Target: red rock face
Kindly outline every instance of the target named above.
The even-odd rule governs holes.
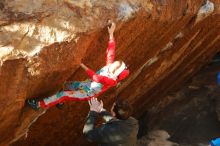
[[[51,145],[55,146],[64,145],[89,145],[82,136],[82,129],[88,109],[87,102],[67,102],[63,110],[52,108],[43,114],[44,111],[33,111],[25,105],[25,99],[36,97],[46,97],[58,91],[65,80],[82,80],[87,78],[86,74],[79,67],[80,60],[96,71],[104,65],[104,55],[108,37],[106,28],[103,28],[107,19],[112,18],[117,19],[117,28],[115,34],[115,38],[117,42],[116,58],[124,61],[128,66],[131,72],[130,76],[117,88],[111,89],[104,94],[99,98],[103,100],[106,108],[110,108],[115,99],[115,96],[128,100],[135,108],[134,114],[137,118],[146,110],[151,109],[170,91],[178,87],[188,79],[204,65],[208,63],[211,57],[220,50],[220,9],[218,0],[211,0],[212,4],[203,3],[203,0],[191,1],[174,1],[170,0],[164,1],[140,1],[140,7],[135,7],[138,2],[134,1],[119,3],[112,1],[103,5],[101,1],[93,4],[78,5],[73,3],[62,2],[59,6],[61,11],[46,15],[43,11],[41,16],[36,11],[55,4],[45,3],[41,0],[42,7],[36,5],[36,9],[25,11],[26,7],[16,8],[18,12],[10,11],[10,14],[22,13],[27,14],[32,13],[30,17],[21,16],[10,19],[9,10],[11,3],[2,8],[4,18],[1,24],[2,31],[6,37],[9,33],[13,41],[7,40],[7,43],[11,43],[20,54],[15,51],[3,56],[1,59],[3,63],[0,69],[0,108],[1,112],[0,119],[0,141],[1,145],[7,145],[13,143],[12,145]],[[74,24],[74,28],[69,26],[64,35],[55,29],[50,30],[57,25],[53,19],[59,19],[58,22],[65,18]],[[24,31],[26,35],[21,35],[10,32],[11,28],[18,24],[18,28],[24,30],[27,22],[33,23],[28,25],[30,30],[34,26],[33,33]],[[31,50],[37,50],[35,46],[39,46],[42,50],[31,56]],[[47,36],[44,40],[41,40],[47,34],[42,30],[49,29],[51,38]],[[25,36],[21,41],[17,40],[21,36]],[[1,37],[1,45],[6,44]],[[47,23],[48,27],[41,27]],[[75,32],[75,37],[70,34]],[[35,38],[42,41],[36,42]],[[203,12],[204,4],[206,9]],[[72,11],[71,16],[67,15]],[[35,16],[38,16],[37,21]]]

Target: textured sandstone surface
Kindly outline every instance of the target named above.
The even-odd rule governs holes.
[[[164,97],[168,91],[175,89],[196,72],[199,68],[207,63],[214,54],[220,50],[220,0],[187,0],[183,1],[167,0],[125,0],[121,1],[113,0],[104,1],[92,0],[81,0],[77,1],[71,0],[1,0],[0,5],[0,100],[0,145],[7,145],[11,143],[15,145],[87,145],[81,134],[83,123],[88,110],[88,106],[86,102],[75,102],[67,103],[62,111],[52,107],[48,111],[43,110],[36,112],[25,106],[25,99],[36,97],[42,98],[53,94],[59,90],[65,80],[82,80],[86,78],[86,74],[79,67],[80,60],[95,70],[104,65],[104,54],[107,43],[108,36],[106,28],[106,23],[108,19],[112,19],[116,21],[117,27],[115,35],[117,43],[116,59],[123,59],[129,67],[131,73],[128,79],[121,84],[117,89],[112,89],[101,97],[104,101],[106,108],[110,107],[114,100],[116,94],[132,103],[135,108],[135,116],[138,117],[147,109],[158,110],[156,105],[160,99]],[[160,107],[169,103],[161,103]],[[13,143],[20,138],[19,142]]]

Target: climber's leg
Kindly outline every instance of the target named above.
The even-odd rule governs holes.
[[[80,82],[78,81],[67,81],[69,82],[65,82],[61,91],[66,90],[77,90],[79,88]],[[58,109],[62,109],[64,105],[64,103],[62,102],[58,102],[60,103],[56,104],[56,106]]]
[[[71,82],[66,82],[63,87],[63,90],[75,90],[79,88],[81,82],[77,81],[69,81]]]
[[[44,108],[52,107],[53,106],[59,103],[60,103],[64,102],[66,98],[66,93],[64,93],[68,91],[62,91],[60,92],[59,92],[52,96],[45,98],[42,100],[38,102],[39,107]]]
[[[95,94],[94,90],[90,89],[91,81],[84,81],[82,82],[73,82],[69,84],[65,85],[69,88],[73,89],[75,90],[71,90],[63,91],[59,92],[54,95],[44,99],[38,102],[37,103],[35,99],[31,99],[30,101],[34,101],[32,105],[32,102],[28,103],[33,109],[38,109],[39,107],[44,108],[52,107],[53,106],[63,102],[67,100],[87,100],[94,96]]]
[[[81,88],[81,89],[70,91],[63,91],[59,92],[56,94],[47,98],[46,98],[43,100],[39,102],[39,107],[44,108],[52,107],[53,106],[59,103],[61,103],[67,100],[87,100],[91,98],[91,97],[95,95],[91,93],[85,88]]]
[[[70,82],[65,82],[63,86],[63,89],[61,90],[75,90],[79,87],[80,83],[81,82],[75,81],[68,81]],[[59,109],[62,109],[64,105],[64,104],[65,103],[61,102],[57,104],[56,103],[56,107]]]

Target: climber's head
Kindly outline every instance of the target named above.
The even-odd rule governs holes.
[[[129,118],[131,116],[132,112],[132,108],[130,104],[126,101],[118,101],[114,103],[111,109],[111,112],[112,116],[116,118],[121,120],[125,120]]]
[[[109,71],[113,76],[118,77],[122,71],[126,69],[126,66],[124,62],[122,61],[114,61],[109,67]]]

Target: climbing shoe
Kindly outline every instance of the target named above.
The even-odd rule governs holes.
[[[56,103],[56,107],[59,109],[62,109],[64,105],[64,103],[59,103],[57,105]]]
[[[28,98],[27,103],[32,109],[37,110],[39,109],[39,105],[37,100],[35,99],[29,99]]]

